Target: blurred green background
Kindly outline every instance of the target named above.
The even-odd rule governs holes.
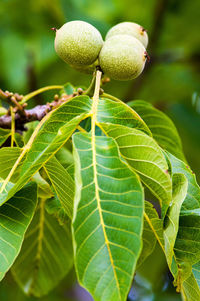
[[[122,82],[112,81],[105,86],[105,91],[114,95],[125,101],[136,99],[142,99],[150,102],[165,112],[172,118],[178,129],[181,136],[185,153],[189,163],[200,181],[200,61],[200,0],[174,0],[104,0],[100,1],[88,0],[0,0],[0,88],[6,90],[25,94],[40,87],[53,84],[63,84],[69,81],[75,85],[88,85],[92,77],[82,74],[72,69],[59,59],[54,50],[54,32],[50,29],[54,27],[59,28],[64,23],[71,20],[83,20],[91,23],[99,30],[104,38],[109,28],[117,23],[125,21],[134,21],[147,28],[150,39],[148,51],[151,58],[142,75],[136,81]],[[7,293],[14,285],[10,279],[11,283],[3,283],[0,289],[0,299],[4,301],[12,300],[12,296]],[[60,297],[60,289],[44,300],[81,300],[79,296],[74,299]],[[47,93],[35,99],[30,105],[51,101],[52,94]],[[166,300],[163,292],[162,297],[146,297],[138,299],[132,295],[131,300]],[[169,300],[178,300],[174,292],[174,297]],[[21,293],[18,300],[22,300]],[[167,288],[168,293],[172,288]],[[84,301],[88,298],[84,297]]]

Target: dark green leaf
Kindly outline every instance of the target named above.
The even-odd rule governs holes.
[[[157,240],[155,235],[152,229],[146,219],[144,219],[143,232],[142,240],[143,242],[143,246],[142,251],[140,255],[139,259],[137,263],[137,269],[146,259],[154,250]],[[149,219],[150,217],[152,224],[153,222],[153,218],[158,219],[158,215],[156,211],[152,206],[152,205],[145,201],[145,210],[146,214],[149,214]]]
[[[71,239],[69,228],[69,224],[61,226],[56,218],[46,212],[45,207],[45,200],[42,199],[30,226],[26,234],[22,249],[12,269],[12,272],[16,280],[26,294],[39,297],[46,294],[57,285],[62,278],[69,272],[73,265],[73,261]]]
[[[160,219],[156,210],[151,203],[147,202],[145,202],[145,212],[144,217],[155,236],[158,242],[164,253],[165,253],[164,246],[163,228],[163,221]]]

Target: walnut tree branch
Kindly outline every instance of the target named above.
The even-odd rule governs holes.
[[[46,115],[51,111],[60,105],[64,102],[66,102],[70,97],[71,99],[72,95],[64,95],[60,98],[58,97],[53,101],[44,105],[38,105],[31,109],[27,110],[24,109],[24,114],[20,114],[18,110],[15,114],[15,129],[17,130],[21,130],[21,131],[25,130],[25,124],[34,121],[39,121]],[[7,114],[0,117],[0,127],[6,129],[10,129],[11,127],[12,120],[11,115]],[[1,90],[0,91],[0,98],[4,97],[6,96],[1,93],[6,93]]]

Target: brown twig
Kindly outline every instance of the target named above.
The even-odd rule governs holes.
[[[70,97],[71,99],[72,95],[64,95],[60,98],[58,98],[56,94],[55,96],[55,100],[50,103],[48,103],[44,105],[37,105],[37,106],[33,108],[28,110],[24,110],[24,114],[23,115],[19,113],[19,111],[18,110],[15,114],[15,129],[18,130],[23,131],[25,130],[25,126],[24,126],[26,123],[38,120],[39,121],[48,113],[60,105],[64,102],[66,102]],[[11,127],[12,119],[10,115],[7,114],[0,117],[0,126],[1,128],[10,129]],[[1,90],[0,91],[0,99],[2,95],[4,96],[1,92],[6,93]]]

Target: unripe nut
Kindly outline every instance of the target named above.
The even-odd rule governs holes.
[[[145,48],[147,48],[148,42],[148,36],[146,31],[143,27],[136,23],[132,22],[123,22],[116,25],[109,30],[106,36],[106,40],[115,35],[124,34],[122,35],[129,35],[136,38],[143,44]]]
[[[56,31],[55,45],[55,49],[59,57],[67,63],[71,65],[76,65],[80,66],[85,65],[89,65],[95,62],[103,45],[103,41],[101,35],[97,29],[89,23],[82,21],[70,21],[72,22],[65,23],[60,29]]]
[[[135,78],[139,76],[143,70],[145,65],[146,59],[146,51],[144,47],[141,42],[137,39],[131,36],[127,35],[115,35],[110,38],[105,42],[103,47],[100,53],[99,58],[100,66],[104,73],[113,79],[118,80],[130,80]]]

